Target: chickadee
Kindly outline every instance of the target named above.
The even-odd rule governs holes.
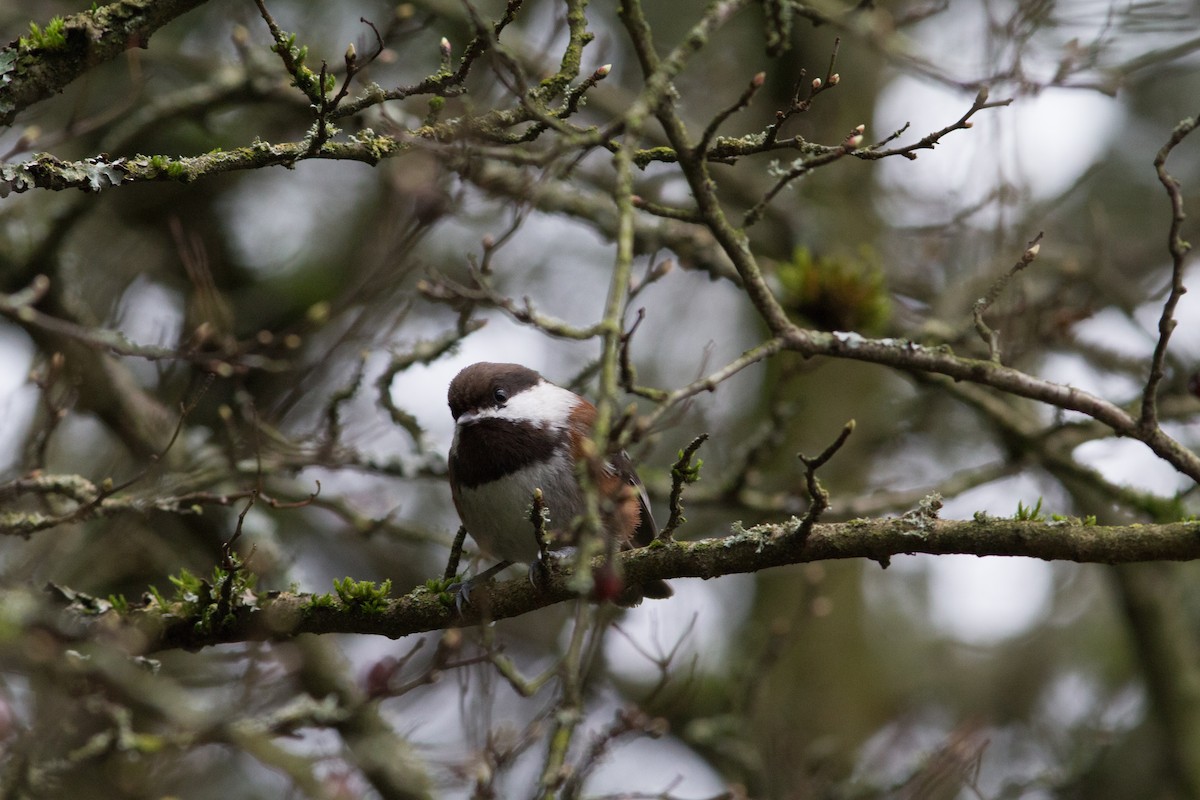
[[[449,385],[448,402],[456,427],[449,457],[449,477],[454,504],[465,527],[485,554],[503,561],[483,575],[490,575],[512,562],[538,565],[540,550],[529,515],[535,489],[540,489],[551,519],[547,529],[552,547],[570,544],[565,538],[573,521],[584,513],[584,495],[577,478],[577,464],[583,455],[598,411],[592,403],[568,390],[547,382],[538,372],[518,364],[480,362],[462,369]],[[626,454],[622,451],[609,459],[595,477],[601,501],[601,523],[611,551],[648,545],[657,534],[645,490]],[[673,594],[666,582],[657,580],[622,594],[621,604],[635,603],[643,597],[666,598]]]

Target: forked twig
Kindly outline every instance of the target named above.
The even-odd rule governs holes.
[[[797,454],[805,469],[805,480],[806,490],[810,498],[810,506],[802,518],[794,534],[798,544],[804,544],[821,514],[829,507],[829,495],[816,476],[816,471],[830,460],[843,446],[856,427],[856,421],[852,419],[846,423],[836,439],[816,457],[808,457],[802,454]]]

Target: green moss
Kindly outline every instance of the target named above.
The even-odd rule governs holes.
[[[1082,518],[1069,515],[1055,514],[1051,514],[1051,521],[1055,523],[1060,523],[1072,525],[1091,526],[1097,525],[1097,519],[1095,515],[1087,515]]]
[[[421,590],[434,594],[441,603],[446,606],[454,605],[455,598],[450,588],[464,579],[459,575],[449,579],[443,579],[435,578],[427,580]]]
[[[171,575],[167,578],[176,588],[175,601],[191,602],[205,590],[205,585],[203,580],[185,568],[180,570],[179,575]]]
[[[65,21],[62,16],[54,16],[43,30],[34,22],[30,22],[29,34],[19,38],[18,47],[22,50],[55,50],[66,47]]]
[[[454,584],[461,581],[461,576],[457,576],[448,579],[436,578],[432,578],[425,581],[423,588],[428,591],[436,594],[446,591]]]
[[[781,287],[780,299],[789,315],[822,330],[835,331],[856,331],[866,336],[881,332],[891,316],[891,300],[886,287],[882,265],[873,250],[864,246],[854,255],[815,255],[802,246],[794,251],[792,260],[777,266],[776,276]]]
[[[148,592],[153,602],[161,609],[166,609],[169,605],[165,598],[161,593],[156,586],[152,585],[148,587]]]
[[[677,461],[672,470],[672,478],[688,483],[694,483],[700,480],[701,469],[704,463],[703,459],[697,459],[694,464],[684,463],[685,455],[684,450],[680,449],[677,454]]]
[[[326,594],[312,595],[308,601],[301,606],[302,610],[307,612],[319,609],[331,609],[335,607],[335,601],[332,593],[324,593]]]
[[[428,112],[423,121],[423,126],[432,126],[436,124],[445,106],[445,98],[440,96],[432,96],[428,102]]]
[[[197,634],[206,634],[234,622],[233,610],[246,603],[245,597],[253,591],[257,576],[241,568],[241,564],[237,557],[231,555],[233,565],[230,570],[215,566],[210,580],[197,576],[185,568],[180,570],[178,574],[168,576],[168,580],[175,588],[174,596],[169,601],[154,587],[150,587],[150,591],[161,608],[168,609],[174,614],[192,620]]]
[[[1013,519],[1019,521],[1044,522],[1046,518],[1042,511],[1042,504],[1043,500],[1039,497],[1035,504],[1031,507],[1025,506],[1022,501],[1018,501],[1018,507]]]
[[[391,579],[377,585],[370,581],[356,581],[349,577],[340,580],[334,580],[334,587],[340,601],[347,608],[361,611],[371,614],[381,613],[387,609],[389,596],[392,588]]]

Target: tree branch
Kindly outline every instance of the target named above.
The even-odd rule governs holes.
[[[0,126],[10,126],[20,111],[61,91],[73,81],[99,64],[111,60],[132,47],[146,48],[151,35],[168,23],[192,9],[204,4],[207,0],[120,0],[112,3],[66,17],[62,25],[63,43],[38,45],[24,37],[0,50]]]
[[[919,528],[908,518],[816,524],[804,541],[797,540],[797,520],[734,530],[729,536],[695,542],[670,542],[620,553],[622,572],[630,585],[657,579],[712,578],[728,574],[756,572],[772,567],[834,559],[864,558],[883,563],[901,554],[1008,556],[1107,564],[1200,559],[1200,523],[1183,522],[1164,525],[1094,526],[1075,521],[1040,523],[988,518],[970,521],[925,521]],[[471,625],[517,616],[577,597],[571,589],[572,569],[560,564],[539,590],[524,577],[477,587],[472,604],[459,613],[437,593],[422,586],[374,611],[333,602],[315,601],[312,595],[290,592],[245,593],[245,601],[233,609],[222,624],[196,624],[203,612],[184,613],[178,603],[162,607],[154,603],[119,614],[111,609],[97,615],[95,604],[76,599],[69,608],[90,624],[108,628],[120,619],[140,632],[143,652],[174,648],[197,649],[221,643],[258,640],[286,640],[302,633],[360,633],[398,638],[420,632]]]
[[[1157,427],[1157,393],[1159,385],[1165,375],[1165,362],[1169,340],[1177,324],[1174,316],[1179,300],[1187,290],[1183,282],[1186,257],[1192,246],[1180,236],[1185,217],[1183,195],[1180,183],[1166,171],[1165,164],[1172,150],[1197,127],[1197,118],[1189,118],[1180,122],[1173,131],[1169,141],[1161,148],[1153,162],[1158,179],[1166,190],[1171,203],[1172,213],[1168,244],[1168,249],[1172,258],[1172,275],[1169,293],[1164,303],[1158,326],[1159,335],[1151,361],[1150,369],[1143,393],[1140,425],[1149,431]]]

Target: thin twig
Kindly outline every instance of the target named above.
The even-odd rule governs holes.
[[[553,800],[566,775],[565,770],[566,758],[576,731],[583,717],[582,676],[583,667],[582,658],[585,640],[591,617],[588,604],[582,600],[577,601],[570,643],[559,667],[559,673],[562,690],[553,718],[554,722],[548,738],[547,752],[543,764],[539,783],[541,800]]]
[[[453,541],[450,552],[447,564],[443,575],[443,579],[448,581],[454,579],[458,573],[458,569],[465,540],[467,534],[467,530],[465,526],[460,525]]]
[[[1034,261],[1040,250],[1040,243],[1044,232],[1039,232],[1035,238],[1029,242],[1021,257],[1008,272],[1004,274],[993,283],[984,297],[977,300],[973,306],[973,318],[976,331],[988,347],[990,360],[994,363],[1001,363],[998,332],[991,329],[983,319],[983,315],[994,303],[1014,276]]]
[[[841,42],[840,37],[835,38],[826,74],[824,79],[806,80],[807,72],[801,68],[800,75],[795,84],[790,105],[787,109],[776,112],[776,122],[768,127],[764,139],[764,144],[769,146],[775,144],[779,133],[784,123],[793,116],[810,109],[816,96],[839,84],[841,78],[834,70]],[[805,99],[800,98],[806,87],[809,93]]]
[[[805,468],[805,479],[807,492],[810,498],[810,506],[798,525],[794,535],[798,544],[802,545],[807,539],[812,529],[829,505],[829,496],[816,477],[816,471],[826,463],[845,443],[854,430],[856,424],[853,419],[846,423],[836,439],[816,457],[808,457],[802,454],[797,455]]]
[[[696,145],[696,151],[701,156],[705,155],[719,127],[734,114],[748,106],[753,98],[765,83],[766,72],[758,72],[753,77],[746,88],[736,101],[716,114],[705,129]]]
[[[683,487],[699,480],[703,460],[698,460],[693,467],[691,462],[696,452],[708,438],[708,433],[703,433],[693,439],[687,447],[680,451],[679,456],[672,468],[672,488],[670,496],[670,514],[667,523],[657,536],[660,541],[671,541],[675,530],[686,520],[683,514],[682,499]]]
[[[958,120],[939,130],[926,135],[916,143],[886,150],[881,148],[881,143],[868,147],[856,149],[853,153],[855,157],[865,160],[874,160],[899,155],[913,161],[918,157],[916,151],[924,149],[933,149],[945,136],[954,131],[973,127],[972,117],[981,110],[1008,106],[1013,102],[1013,98],[996,101],[989,101],[989,89],[984,86],[979,89],[971,106]],[[895,134],[884,141],[895,138]]]
[[[1185,217],[1183,198],[1180,182],[1166,172],[1165,164],[1173,149],[1197,127],[1197,118],[1187,118],[1177,125],[1167,143],[1160,149],[1153,162],[1159,180],[1167,191],[1172,210],[1172,219],[1168,237],[1168,249],[1172,258],[1172,272],[1171,285],[1158,325],[1159,336],[1152,358],[1150,372],[1144,389],[1139,427],[1147,432],[1157,427],[1157,390],[1165,374],[1165,362],[1169,340],[1177,324],[1174,313],[1180,299],[1187,290],[1183,282],[1185,261],[1191,245],[1182,239],[1181,230]]]

